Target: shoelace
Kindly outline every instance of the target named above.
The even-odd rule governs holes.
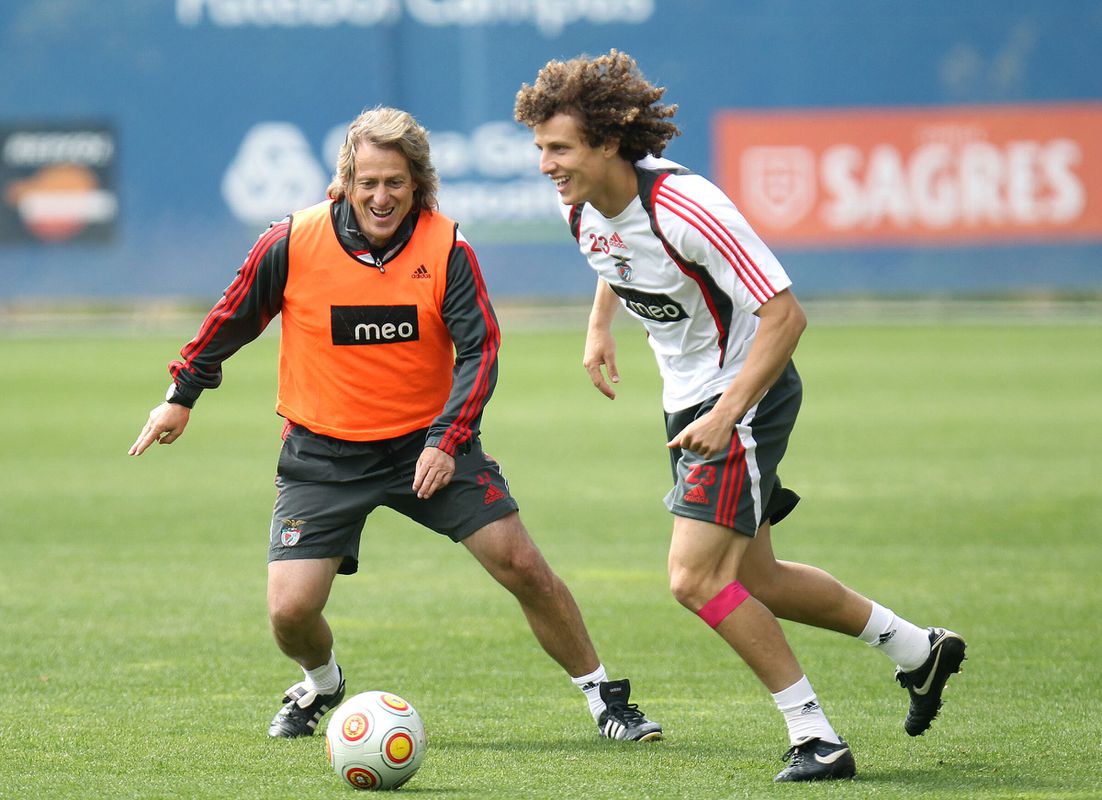
[[[920,675],[922,669],[921,667],[909,673],[898,669],[895,677],[902,687],[908,689],[914,686],[921,684],[929,673],[928,671]]]
[[[790,761],[793,766],[799,765],[802,761],[803,755],[798,746],[791,746],[785,753],[782,758],[785,763]]]
[[[622,723],[629,727],[645,721],[645,717],[643,713],[639,711],[637,704],[617,704],[608,706],[610,715],[617,717]]]

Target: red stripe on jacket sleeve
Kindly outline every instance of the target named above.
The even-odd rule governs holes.
[[[290,226],[286,221],[273,226],[260,237],[250,251],[243,266],[223,296],[208,314],[195,338],[181,350],[182,363],[178,362],[173,374],[174,378],[181,368],[190,368],[192,361],[211,341],[225,321],[233,317],[255,282],[258,265],[274,243],[287,235]]]
[[[474,252],[468,243],[461,241],[457,245],[463,248],[469,262],[476,289],[477,300],[486,328],[486,335],[483,341],[479,370],[471,390],[454,422],[450,425],[441,442],[441,449],[450,453],[459,445],[470,439],[472,435],[471,424],[481,414],[489,394],[489,380],[492,367],[495,362],[500,345],[500,330],[492,312],[487,289]]]

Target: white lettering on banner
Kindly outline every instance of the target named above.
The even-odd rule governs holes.
[[[515,123],[507,121],[491,121],[478,126],[468,137],[461,133],[450,131],[430,133],[433,161],[441,178],[455,178],[477,173],[488,177],[501,178],[538,175],[539,153],[532,145],[530,132]]]
[[[632,24],[647,21],[654,14],[655,0],[403,0],[411,19],[425,25],[465,27],[499,24],[532,24],[546,37],[557,37],[566,25],[582,22],[593,24]],[[403,6],[402,0],[176,0],[176,17],[179,24],[192,28],[208,21],[217,27],[262,26],[309,27],[328,27],[343,24],[364,27],[393,24],[401,18]]]
[[[512,121],[488,121],[467,134],[456,131],[430,132],[432,159],[440,178],[439,201],[442,211],[463,223],[526,222],[547,223],[557,235],[562,224],[557,196],[548,180],[538,174],[538,151],[531,146],[530,133]],[[320,201],[329,182],[322,164],[334,165],[347,131],[347,122],[335,126],[323,137],[321,163],[315,159],[301,130],[289,122],[260,122],[247,132],[223,178],[223,195],[235,217],[250,224],[278,219],[292,211]]]
[[[401,14],[400,0],[176,0],[176,16],[179,24],[189,27],[199,26],[204,20],[204,13],[209,22],[219,27],[262,26],[305,27],[330,27],[343,24],[365,27],[396,22]]]
[[[309,144],[299,129],[290,123],[262,122],[248,131],[233,161],[225,172],[222,183],[223,196],[236,217],[248,223],[260,223],[278,219],[293,211],[313,204],[323,199],[328,182],[327,175],[310,151]]]
[[[117,216],[118,202],[114,193],[109,191],[95,189],[86,191],[29,191],[19,201],[19,212],[24,219],[30,226],[62,220],[77,220],[83,224],[106,223],[111,221]]]
[[[819,172],[826,200],[821,209],[824,221],[836,229],[874,228],[887,222],[905,229],[917,225],[940,229],[956,225],[1068,223],[1083,214],[1086,203],[1086,191],[1074,168],[1082,161],[1081,145],[1070,139],[1057,139],[1049,141],[1013,141],[1000,146],[983,140],[956,144],[934,141],[920,145],[906,156],[890,144],[877,145],[866,153],[856,146],[843,144],[827,148],[820,157]]]
[[[562,219],[558,209],[559,202],[548,180],[533,180],[502,182],[477,182],[471,181],[442,183],[440,190],[440,207],[449,216],[465,223],[505,221],[547,221],[562,224]]]
[[[614,22],[621,24],[640,23],[650,18],[654,11],[654,0],[406,0],[410,16],[423,24],[435,26],[474,26],[507,23],[532,23],[547,37],[557,37],[566,25],[573,23],[608,24]]]
[[[54,163],[65,162],[93,166],[103,166],[111,161],[115,148],[113,138],[110,134],[96,131],[27,131],[12,133],[5,142],[1,162],[10,167],[31,167]]]

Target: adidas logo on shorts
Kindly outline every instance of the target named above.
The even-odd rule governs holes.
[[[683,501],[687,503],[698,504],[709,504],[709,499],[702,485],[698,484],[683,496]]]

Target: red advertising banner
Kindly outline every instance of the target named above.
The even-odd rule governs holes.
[[[714,179],[734,200],[753,227],[770,245],[784,247],[890,245],[938,246],[998,242],[1058,242],[1102,240],[1102,103],[979,106],[890,109],[881,107],[832,110],[761,112],[719,111],[713,119]]]

